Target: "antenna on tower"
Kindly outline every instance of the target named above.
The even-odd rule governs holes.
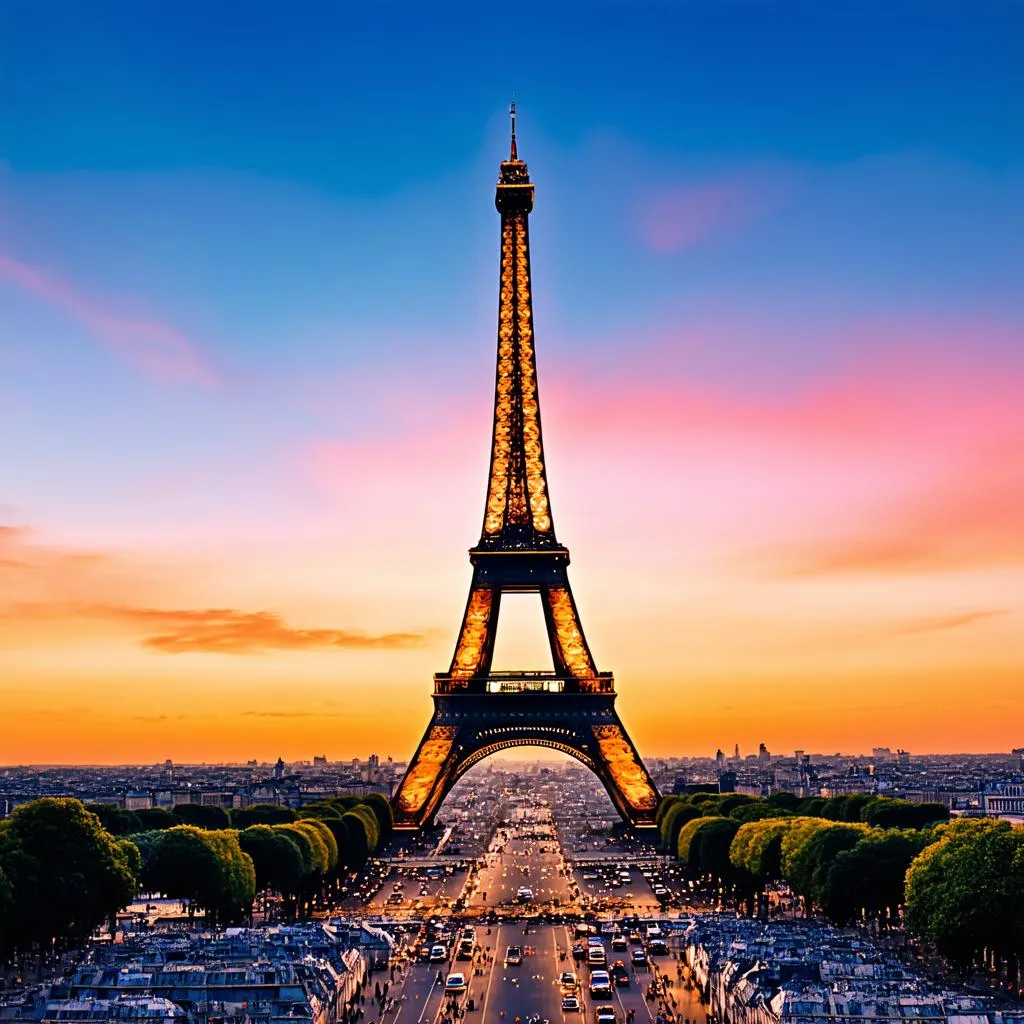
[[[513,98],[510,104],[509,112],[511,123],[511,145],[510,160],[518,160],[517,152],[516,129],[516,104]]]

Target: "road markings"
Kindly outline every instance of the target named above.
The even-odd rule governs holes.
[[[494,976],[498,969],[498,958],[501,942],[500,943],[502,927],[499,925],[494,935],[494,948],[493,959],[485,990],[484,1000],[482,1005],[481,1014],[481,1020],[482,1024],[486,1024],[487,1020],[487,1012]]]

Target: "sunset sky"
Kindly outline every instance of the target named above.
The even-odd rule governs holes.
[[[740,749],[991,751],[1024,745],[1024,10],[1018,2],[620,2],[466,5],[13,0],[0,16],[0,540],[0,763],[176,761],[411,755],[429,716],[432,672],[447,669],[471,574],[466,551],[481,533],[494,371],[498,224],[492,196],[513,92],[519,107],[519,147],[538,189],[531,230],[541,396],[555,527],[573,554],[572,585],[599,668],[616,672],[620,713],[644,756]],[[539,601],[504,606],[496,666],[546,669]]]

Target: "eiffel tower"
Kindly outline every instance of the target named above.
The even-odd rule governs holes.
[[[658,794],[617,714],[612,672],[598,672],[584,633],[568,579],[569,551],[555,539],[542,439],[535,351],[528,227],[535,192],[525,164],[518,156],[514,102],[510,109],[512,131],[510,157],[501,163],[495,201],[501,222],[496,388],[489,478],[481,539],[469,553],[474,576],[450,669],[434,675],[434,714],[393,800],[396,828],[416,829],[430,822],[449,790],[465,772],[491,754],[518,746],[533,745],[559,750],[581,761],[600,779],[621,816],[633,826],[653,825]],[[502,596],[507,593],[539,593],[554,671],[492,672],[492,659]]]

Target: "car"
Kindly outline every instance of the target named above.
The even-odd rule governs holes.
[[[517,890],[515,901],[518,902],[528,902],[533,900],[533,892],[531,888],[526,886],[520,886]]]
[[[589,965],[603,965],[607,963],[607,956],[603,946],[598,945],[589,947],[587,954],[587,961]]]
[[[587,940],[587,946],[590,947],[600,946],[603,947],[603,940],[598,936],[590,936]]]
[[[429,945],[421,945],[418,950],[418,959],[423,962],[426,962],[430,960],[431,949]]]
[[[464,926],[461,937],[464,939],[468,939],[472,940],[475,939],[475,929],[471,926]]]
[[[402,892],[394,892],[389,895],[386,902],[390,905],[398,905],[405,901]]]
[[[628,987],[630,983],[629,973],[621,960],[615,962],[611,969],[610,973],[614,979],[616,985],[620,987]]]
[[[580,999],[575,995],[568,994],[563,996],[561,1003],[562,1012],[579,1012],[581,1009]]]
[[[442,944],[434,944],[430,949],[429,958],[430,962],[444,962],[448,955],[447,950]]]
[[[522,947],[513,945],[507,948],[505,959],[505,966],[517,966],[522,963],[523,955]]]
[[[596,1024],[617,1024],[617,1019],[614,1008],[609,1005],[602,1005],[595,1008],[595,1018]]]
[[[456,959],[460,961],[467,961],[473,959],[474,949],[474,940],[471,938],[463,938],[460,942],[457,952]]]
[[[630,943],[637,944],[642,943],[642,936],[639,930],[633,928],[629,933],[629,939]]]
[[[668,949],[666,942],[663,938],[649,940],[649,949],[651,954],[659,956],[667,955]]]
[[[596,998],[611,998],[612,994],[612,989],[611,980],[609,974],[606,970],[596,970],[592,972],[589,986],[591,997]]]
[[[580,943],[576,943],[573,947],[572,952],[573,960],[576,962],[586,961],[587,953],[586,947]]]
[[[612,938],[612,949],[616,951],[625,951],[628,947],[628,943],[626,937],[619,933]]]
[[[569,992],[574,992],[579,986],[578,976],[574,972],[566,971],[560,974],[559,983],[562,989]]]
[[[467,987],[465,975],[459,972],[448,974],[445,984],[445,993],[457,993],[465,991]]]
[[[647,956],[645,951],[640,948],[634,948],[631,953],[631,961],[634,967],[643,968],[647,968]]]

